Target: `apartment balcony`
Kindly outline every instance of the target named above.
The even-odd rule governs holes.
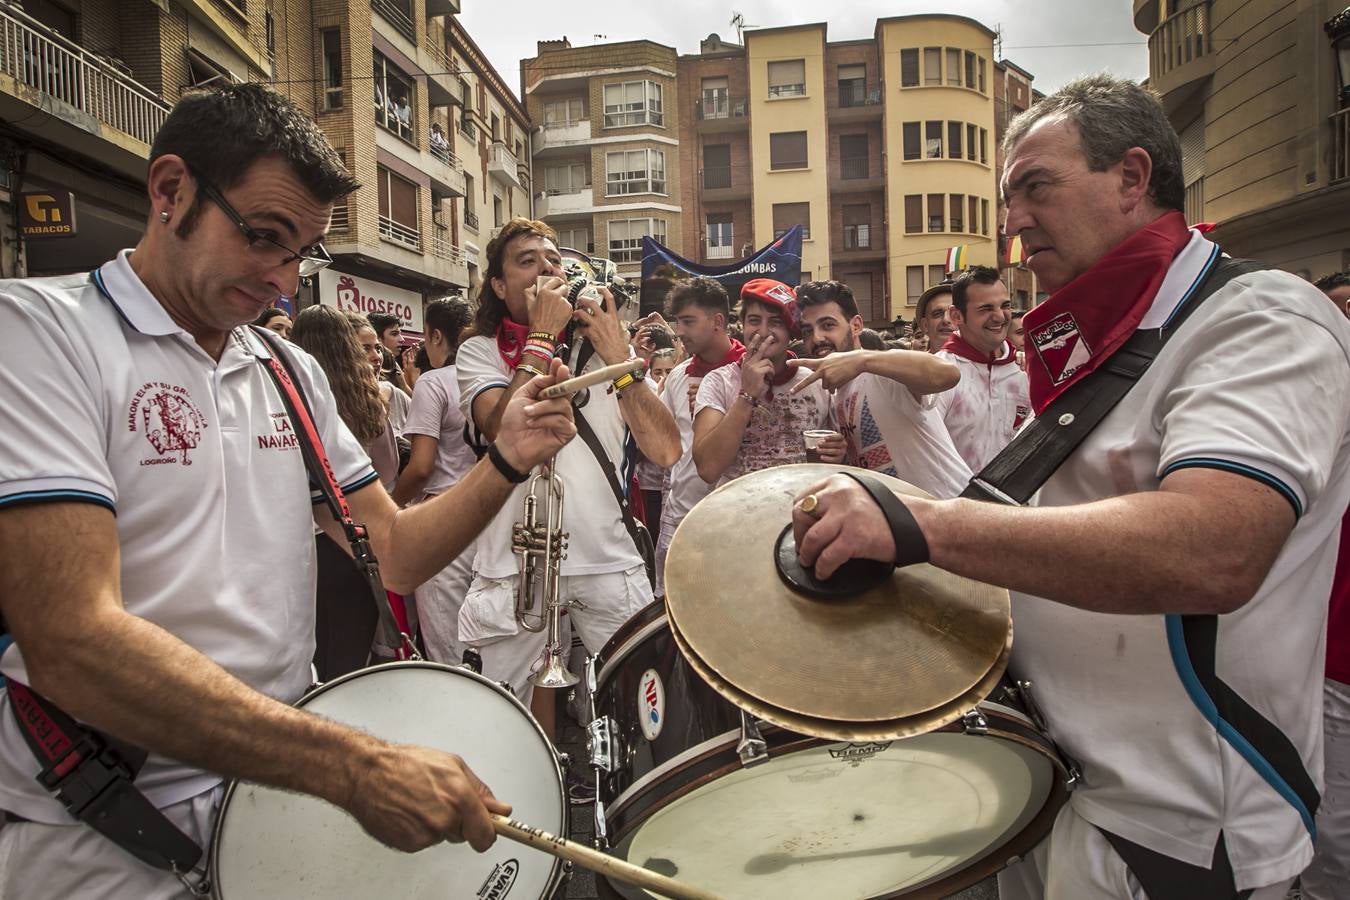
[[[880,88],[868,91],[856,81],[842,81],[838,86],[837,103],[827,105],[827,118],[830,123],[845,124],[870,121],[880,121],[884,115]]]
[[[1332,149],[1330,182],[1335,183],[1350,179],[1350,108],[1333,114],[1329,119],[1332,135]]]
[[[519,162],[512,151],[502,141],[495,141],[491,147],[488,163],[488,175],[511,187],[522,188],[522,182],[519,171]]]
[[[592,186],[588,185],[583,188],[572,191],[561,191],[557,190],[540,192],[535,195],[535,215],[539,218],[552,218],[576,215],[588,215],[592,212],[594,205]]]
[[[867,193],[883,190],[885,186],[885,178],[880,166],[873,166],[867,157],[840,158],[838,170],[830,173],[829,186],[832,193]]]
[[[418,53],[418,63],[427,74],[426,81],[429,105],[433,107],[443,107],[462,105],[462,98],[459,94],[458,77],[451,59],[446,50],[446,26],[433,19],[429,19],[424,30],[423,40]]]
[[[704,259],[711,261],[730,260],[736,258],[735,248],[733,243],[723,243],[715,244],[709,243],[705,238],[704,245]]]
[[[449,229],[434,227],[427,245],[428,264],[425,271],[428,276],[463,287],[468,286],[468,260],[464,249],[451,242]]]
[[[1169,112],[1175,110],[1198,89],[1201,84],[1213,74],[1215,64],[1212,45],[1211,0],[1196,0],[1192,4],[1163,20],[1150,36],[1148,41],[1150,58],[1150,86],[1161,95]]]
[[[749,124],[749,104],[745,97],[735,97],[721,91],[705,91],[703,95],[695,100],[695,127],[697,132],[703,134],[748,130]]]
[[[439,147],[433,143],[424,155],[425,161],[422,167],[430,177],[434,186],[441,192],[449,196],[463,198],[466,192],[465,176],[459,159],[447,147]]]
[[[465,209],[464,214],[464,222],[467,227],[477,232],[480,226],[480,220],[475,210],[469,209]]]
[[[378,219],[380,237],[384,240],[400,245],[404,248],[418,252],[422,252],[422,238],[419,229],[399,223],[388,217],[381,215]]]
[[[732,166],[710,166],[699,170],[699,184],[701,188],[701,197],[704,202],[712,202],[747,199],[751,194],[751,187],[748,177],[739,180],[733,177]]]
[[[461,12],[461,5],[460,0],[426,0],[426,15],[428,18],[445,16],[450,15],[459,15]]]
[[[844,225],[839,233],[834,236],[832,257],[837,263],[856,263],[885,260],[886,250],[881,232],[866,223],[859,225]]]
[[[410,42],[416,42],[416,31],[412,16],[413,6],[410,0],[371,0],[371,7],[383,20],[387,22]]]
[[[590,119],[545,124],[535,129],[533,151],[535,157],[561,155],[568,151],[574,151],[589,144],[592,139],[592,128]]]
[[[111,166],[125,174],[142,180],[151,142],[170,109],[158,96],[109,62],[89,52],[16,9],[6,6],[0,13],[0,74],[9,78],[0,82],[0,118],[25,131]]]

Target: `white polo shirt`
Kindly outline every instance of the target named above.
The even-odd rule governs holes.
[[[865,372],[835,392],[835,417],[847,442],[849,463],[860,467],[884,473],[908,482],[940,499],[957,497],[969,483],[971,472],[959,453],[935,405],[935,394],[917,400],[909,388],[895,380]]]
[[[1031,412],[1028,377],[1013,361],[997,365],[980,363],[943,349],[937,356],[956,365],[962,374],[958,385],[935,396],[935,404],[960,455],[972,471],[979,472],[1010,442],[1020,424]],[[999,349],[999,358],[1009,358],[1013,353],[1006,341]]]
[[[268,346],[247,328],[235,329],[217,363],[174,322],[132,271],[126,251],[98,270],[106,295],[89,276],[0,281],[0,408],[0,506],[48,500],[101,504],[115,511],[121,561],[121,591],[125,608],[193,646],[247,684],[284,702],[296,701],[309,684],[314,644],[315,569],[313,507],[301,454],[279,394],[257,357],[269,355]],[[340,419],[323,373],[312,357],[287,344],[335,473],[349,492],[377,480],[369,460]],[[6,695],[0,701],[0,807],[42,823],[70,822],[68,815],[33,779],[40,767],[18,732]],[[195,795],[219,782],[219,778],[152,754],[136,782],[161,807]],[[0,664],[3,675],[27,683],[21,648],[11,645]]]
[[[563,527],[569,533],[567,555],[559,568],[562,576],[604,574],[628,570],[643,563],[621,518],[618,503],[601,466],[585,442],[578,436],[563,447],[557,455],[557,472],[564,485]],[[471,420],[473,400],[487,389],[508,387],[513,373],[499,353],[495,337],[475,336],[465,341],[457,351],[456,364],[462,414]],[[519,558],[510,550],[513,524],[523,519],[524,500],[531,482],[519,484],[475,544],[474,574],[488,578],[505,578],[519,573]],[[618,398],[607,383],[591,387],[578,408],[596,434],[609,459],[621,467],[627,428],[620,414]],[[592,355],[584,371],[591,371],[604,365],[598,354]]]
[[[465,443],[463,433],[466,418],[461,410],[457,371],[453,364],[426,372],[418,378],[403,431],[405,435],[421,435],[431,437],[439,442],[434,468],[424,488],[424,493],[431,495],[443,493],[465,476],[478,460],[472,449]]]
[[[1179,469],[1201,467],[1241,473],[1279,492],[1297,514],[1297,523],[1254,598],[1236,612],[1218,617],[1216,674],[1291,740],[1317,784],[1322,784],[1322,695],[1325,619],[1341,523],[1350,495],[1350,324],[1321,293],[1291,274],[1269,271],[1236,277],[1191,315],[1138,383],[1046,484],[1033,501],[1042,507],[1077,504],[1138,491],[1156,491],[1163,477]],[[1015,593],[1013,671],[1031,679],[1055,740],[1083,765],[1083,783],[1070,800],[1087,821],[1170,857],[1207,868],[1222,829],[1239,890],[1290,880],[1306,866],[1313,853],[1308,830],[1298,810],[1259,772],[1261,766],[1220,721],[1208,719],[1185,644],[1174,639],[1179,616],[1103,615]],[[1175,261],[1141,327],[1162,327],[1218,249],[1195,232]]]

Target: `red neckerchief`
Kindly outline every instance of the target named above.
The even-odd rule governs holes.
[[[521,361],[526,340],[529,331],[528,326],[516,323],[508,316],[503,317],[499,325],[496,335],[496,340],[499,353],[504,362],[513,370]]]
[[[688,376],[696,378],[702,378],[715,369],[730,364],[739,362],[746,353],[746,347],[739,341],[731,338],[729,350],[722,360],[714,364],[707,363],[699,356],[693,357],[688,368]]]
[[[1039,415],[1056,397],[1107,359],[1133,334],[1148,311],[1171,264],[1191,238],[1181,213],[1172,211],[1137,232],[1106,254],[1103,258],[1023,317],[1028,347],[1035,351],[1027,353],[1030,395],[1034,411]]]
[[[1001,356],[984,354],[968,342],[958,333],[950,336],[944,344],[941,350],[971,361],[991,366],[1015,363],[1016,355],[1009,342],[1005,341],[999,348],[1006,352]]]

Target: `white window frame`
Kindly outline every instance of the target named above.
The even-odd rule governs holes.
[[[667,220],[660,218],[650,217],[611,220],[607,225],[607,237],[608,257],[616,263],[633,263],[641,261],[642,247],[642,236],[649,236],[663,244],[667,241]],[[614,235],[616,225],[621,225],[624,233],[617,237]]]
[[[544,192],[550,196],[581,193],[591,189],[589,168],[585,163],[573,162],[571,163],[560,163],[547,166],[543,169],[544,183]]]
[[[602,100],[604,104],[604,128],[615,128],[648,125],[664,127],[663,96],[663,86],[654,80],[606,83],[602,89]],[[631,90],[635,87],[639,96],[631,96]],[[617,89],[616,96],[611,89]],[[618,102],[610,102],[613,97]]]
[[[729,259],[734,257],[735,253],[734,227],[731,218],[724,222],[708,222],[705,217],[705,238],[707,249],[706,257],[710,259]],[[724,213],[716,215],[727,215]]]
[[[547,102],[544,106],[544,127],[564,127],[576,124],[584,119],[584,100],[580,97],[572,97]],[[563,113],[560,118],[559,112]]]
[[[616,197],[637,194],[651,194],[666,195],[667,189],[665,154],[663,150],[650,148],[607,152],[605,157],[606,179],[606,197]],[[635,157],[641,155],[641,168],[634,168]],[[616,161],[619,168],[615,169]]]

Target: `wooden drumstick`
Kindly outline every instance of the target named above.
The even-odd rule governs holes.
[[[645,371],[645,363],[641,360],[628,360],[623,362],[591,371],[543,389],[540,394],[541,399],[552,399],[576,393],[591,386],[616,380],[626,374],[633,374],[635,378],[641,378]]]
[[[673,879],[577,843],[572,842],[498,814],[490,814],[495,831],[501,836],[525,844],[603,875],[642,888],[673,900],[721,900],[717,895],[689,886]]]

